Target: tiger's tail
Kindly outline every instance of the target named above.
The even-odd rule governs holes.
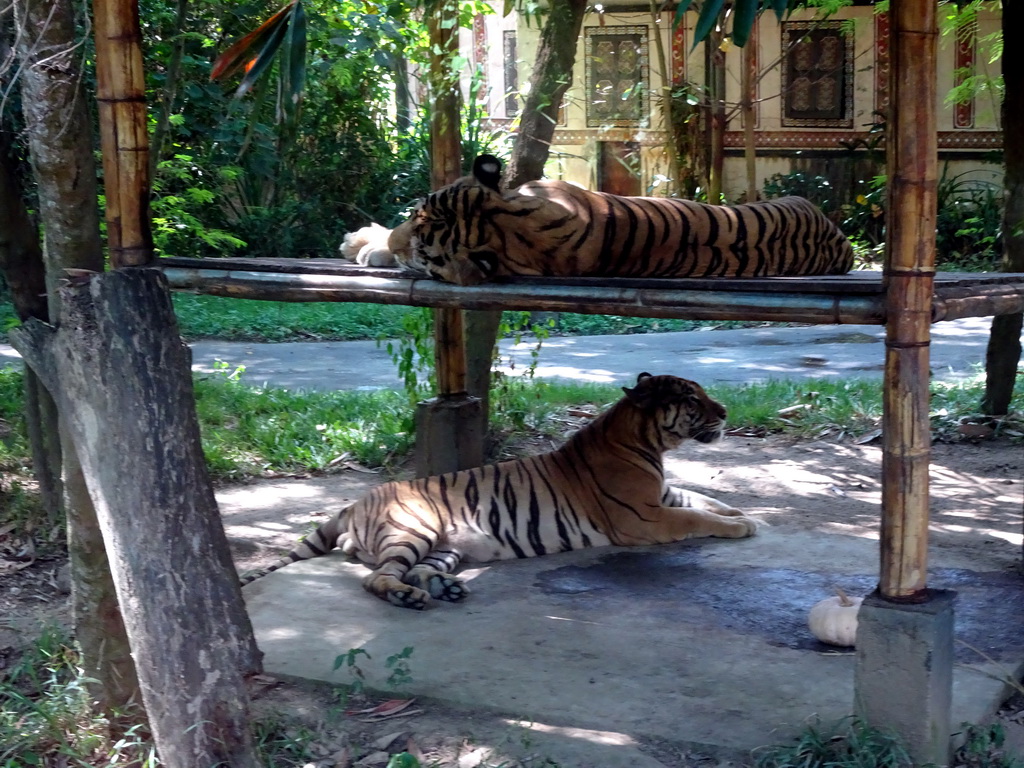
[[[330,520],[320,525],[312,532],[303,538],[289,554],[267,567],[248,574],[240,578],[240,585],[244,586],[270,573],[293,563],[326,555],[337,546],[345,550],[346,523],[353,504],[342,510]]]

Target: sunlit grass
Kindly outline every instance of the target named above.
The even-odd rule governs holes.
[[[206,456],[212,476],[221,480],[280,473],[328,470],[348,460],[370,467],[392,466],[406,459],[413,446],[413,411],[406,394],[387,390],[373,391],[297,392],[265,386],[254,386],[225,374],[195,377],[196,402]],[[754,430],[761,434],[783,432],[800,437],[859,437],[879,428],[882,412],[882,387],[876,380],[776,381],[746,385],[710,385],[707,391],[728,408],[730,428]],[[622,396],[621,388],[613,385],[499,378],[492,392],[492,428],[508,437],[526,433],[562,435],[567,427],[563,416],[567,408],[587,404],[603,408]],[[15,368],[0,370],[0,469],[15,471],[30,465],[22,412],[22,374]],[[955,439],[960,420],[986,421],[978,412],[985,382],[981,375],[959,383],[940,382],[932,384],[932,423],[935,436]],[[1011,418],[993,422],[995,433],[1018,439],[1024,429],[1024,376],[1016,389]]]

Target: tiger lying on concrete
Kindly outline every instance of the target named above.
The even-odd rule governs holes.
[[[434,192],[416,206],[410,218],[392,231],[375,224],[346,235],[340,254],[363,265],[387,266],[396,264],[458,285],[472,285],[506,275],[577,277],[750,277],[843,274],[853,267],[853,247],[833,222],[805,198],[791,197],[737,206],[715,206],[674,198],[624,197],[585,190],[572,184],[549,180],[530,182],[513,191],[500,192],[501,162],[490,154],[477,157],[472,174]]]
[[[412,481],[390,482],[376,488],[305,538],[289,555],[261,573],[243,578],[243,585],[295,561],[322,556],[337,546],[374,569],[363,581],[366,590],[398,606],[423,610],[431,598],[455,602],[468,596],[466,584],[452,574],[460,562],[479,562],[529,557],[605,545],[636,546],[672,542],[694,537],[744,538],[756,533],[756,522],[724,502],[665,484],[662,456],[688,438],[707,444],[720,439],[726,416],[725,408],[709,397],[697,383],[673,376],[641,373],[634,388],[623,388],[626,396],[569,438],[565,445],[551,453]]]

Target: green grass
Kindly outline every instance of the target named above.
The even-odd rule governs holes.
[[[371,339],[399,335],[402,331],[402,318],[417,310],[405,306],[356,303],[296,303],[238,299],[175,293],[172,297],[181,332],[186,339],[213,338],[250,341],[341,340]]]
[[[72,640],[63,629],[48,627],[7,669],[0,671],[0,768],[29,768],[33,766],[78,766],[94,768],[156,768],[160,765],[142,713],[137,711],[116,714],[121,725],[134,723],[122,735],[110,736],[108,719],[92,710],[86,680],[79,666],[79,655]],[[253,724],[256,746],[264,765],[280,768],[297,768],[317,760],[311,748],[317,734],[305,727],[284,721],[258,718]]]
[[[870,726],[855,718],[847,718],[836,723],[824,725],[819,721],[807,726],[791,745],[778,745],[755,750],[755,768],[936,768],[932,763],[922,765],[912,760],[902,742],[895,734]],[[953,768],[1024,768],[1024,762],[1004,752],[1005,734],[1001,724],[982,726],[963,723],[963,744],[956,751],[950,764]]]
[[[85,680],[78,666],[78,655],[70,638],[61,629],[47,628],[36,642],[9,668],[0,675],[0,768],[61,765],[114,766],[130,765],[146,768],[157,765],[155,754],[141,727],[135,726],[118,738],[108,736],[109,720],[92,711]],[[126,721],[141,721],[137,712],[134,717],[127,715]]]
[[[402,320],[419,309],[413,307],[340,302],[332,303],[292,303],[218,297],[176,293],[172,296],[182,335],[187,339],[213,338],[252,341],[353,340],[403,337],[407,333]],[[723,323],[562,313],[555,316],[554,326],[550,330],[553,335],[603,335],[691,330],[702,327],[738,327],[752,323]]]
[[[212,476],[217,479],[232,479],[271,472],[293,472],[323,470],[348,459],[372,467],[386,466],[405,456],[412,446],[412,417],[405,394],[391,391],[362,392],[344,391],[320,393],[295,393],[282,389],[250,386],[226,377],[199,377],[195,386],[197,410],[202,430],[204,449]]]
[[[264,474],[327,470],[349,459],[371,468],[392,466],[404,460],[414,445],[412,430],[413,410],[405,393],[389,391],[311,393],[248,385],[244,379],[217,374],[195,378],[196,402],[208,464],[214,479],[229,480]],[[807,382],[777,381],[754,385],[713,385],[707,390],[728,407],[730,427],[763,433],[784,432],[802,437],[859,437],[877,428],[882,414],[881,385],[877,382],[820,380]],[[506,436],[527,433],[561,435],[566,423],[551,419],[568,407],[588,403],[602,407],[621,397],[621,388],[612,385],[568,384],[500,377],[492,393],[492,428]],[[985,386],[982,375],[958,384],[934,383],[931,404],[933,432],[940,438],[956,438],[960,419],[983,421],[977,409]],[[29,462],[21,411],[21,373],[14,369],[0,370],[0,420],[9,425],[7,436],[0,441],[0,467],[18,475]],[[1011,404],[1015,417],[995,423],[995,429],[1015,438],[1021,434],[1024,409],[1024,376]],[[778,411],[797,406],[781,416]]]

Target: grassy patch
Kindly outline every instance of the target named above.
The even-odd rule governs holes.
[[[210,338],[253,341],[336,340],[373,339],[401,334],[403,317],[417,310],[412,307],[341,302],[292,303],[228,298],[175,293],[172,298],[182,334],[187,339]]]
[[[0,367],[0,472],[9,472],[20,473],[26,464],[29,451],[24,425],[23,410],[24,405],[23,386],[23,376],[20,367]]]
[[[367,392],[342,391],[322,393],[297,393],[282,389],[250,386],[226,376],[196,378],[196,406],[202,430],[204,450],[212,476],[219,479],[230,479],[273,472],[295,472],[326,469],[349,459],[371,467],[383,466],[407,454],[412,444],[412,422],[405,394],[389,391]]]
[[[756,768],[867,768],[914,768],[915,764],[897,737],[853,719],[829,726],[822,726],[819,722],[807,727],[792,746],[773,747],[760,752],[756,759]]]
[[[327,470],[349,459],[369,467],[385,467],[402,461],[413,447],[413,412],[405,393],[390,391],[293,392],[283,389],[250,385],[226,373],[195,378],[196,401],[206,455],[212,476],[220,481],[264,474]],[[763,433],[782,432],[808,438],[861,436],[878,428],[882,412],[881,384],[871,381],[818,380],[814,381],[776,381],[753,385],[712,385],[707,390],[728,407],[730,427]],[[492,429],[507,436],[522,434],[560,435],[567,427],[558,417],[568,407],[589,404],[602,408],[621,397],[621,388],[613,385],[563,383],[498,376],[492,395]],[[981,375],[958,384],[933,383],[931,405],[933,433],[940,439],[958,439],[961,421],[987,422],[977,411],[985,383]],[[5,437],[0,438],[0,469],[18,472],[28,465],[28,447],[24,435],[20,370],[0,370],[0,424],[5,425]],[[996,434],[1020,437],[1024,410],[1024,377],[1012,403],[1014,418],[991,423]]]
[[[175,293],[172,297],[182,334],[186,339],[214,338],[251,341],[353,340],[403,337],[407,332],[402,320],[419,309],[405,306],[368,304],[355,302],[295,303],[252,300]],[[745,327],[764,323],[712,322],[561,313],[553,316],[552,334],[579,336],[683,331],[704,327]]]
[[[154,751],[140,726],[135,726],[116,740],[109,735],[110,722],[103,716],[93,712],[85,681],[78,666],[78,654],[71,639],[61,630],[49,627],[40,637],[0,678],[0,767],[59,765],[114,766],[131,765],[143,768],[157,765]]]

